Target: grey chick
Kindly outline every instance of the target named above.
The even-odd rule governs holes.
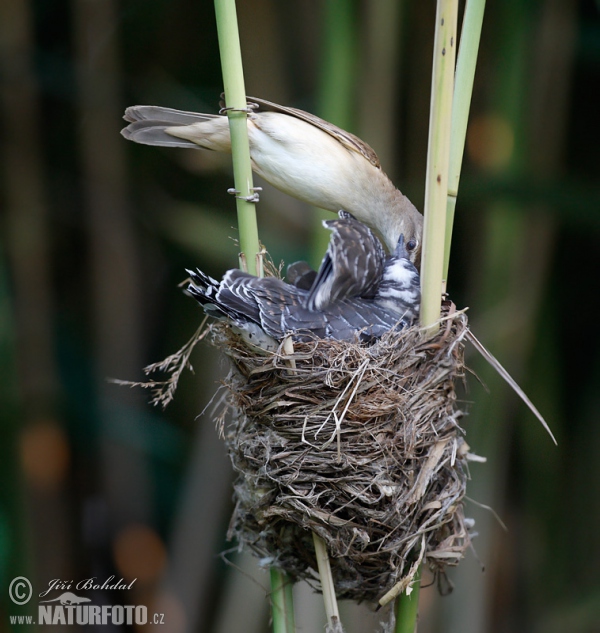
[[[419,273],[410,261],[401,235],[393,255],[386,256],[381,245],[369,229],[346,212],[338,220],[324,221],[324,225],[332,231],[329,249],[309,291],[273,277],[259,278],[236,269],[227,271],[220,283],[201,271],[188,271],[191,279],[188,290],[210,316],[226,320],[250,342],[272,351],[287,334],[299,341],[321,338],[372,341],[393,328],[411,326],[418,317],[420,300]],[[361,249],[351,240],[345,243],[344,236],[364,230],[368,231],[365,246]],[[363,274],[360,262],[380,262],[375,267],[380,273]],[[339,274],[343,270],[351,274]]]

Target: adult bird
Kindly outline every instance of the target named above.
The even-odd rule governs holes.
[[[334,211],[341,208],[350,212],[381,235],[390,252],[395,250],[400,234],[405,236],[406,249],[412,262],[418,265],[420,258],[423,217],[409,200],[393,184],[383,170],[375,151],[359,138],[314,115],[298,109],[279,105],[249,96],[248,133],[253,170],[272,185],[287,194],[315,206]],[[202,114],[155,106],[133,106],[126,109],[124,118],[130,124],[121,131],[125,138],[143,144],[176,147],[197,148],[232,153],[228,120],[225,115]]]
[[[288,335],[299,341],[321,338],[372,341],[393,328],[411,326],[416,320],[419,312],[420,294],[419,274],[409,259],[402,233],[392,255],[385,255],[382,245],[369,229],[348,213],[340,212],[340,218],[323,222],[324,226],[332,231],[329,248],[309,290],[303,289],[302,284],[292,285],[274,277],[258,278],[237,269],[228,270],[220,282],[200,271],[188,271],[191,280],[187,290],[201,304],[208,315],[228,321],[248,341],[266,350],[275,350],[282,339]],[[362,242],[355,242],[357,234],[367,238]]]

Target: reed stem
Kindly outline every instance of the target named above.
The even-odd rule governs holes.
[[[238,28],[235,0],[215,0],[215,9],[226,104],[230,128],[239,233],[241,267],[252,274],[257,274],[257,260],[260,250],[255,205],[251,200],[255,193],[253,183],[247,126],[247,105]]]
[[[438,331],[443,287],[443,278],[446,226],[446,205],[448,189],[450,141],[457,35],[458,0],[438,0],[436,12],[428,148],[425,197],[423,246],[421,265],[421,324],[430,337]],[[420,583],[416,582],[410,595],[403,592],[397,600],[396,633],[414,633],[418,612],[418,588]]]
[[[400,594],[396,600],[396,626],[395,633],[414,633],[416,627],[418,615],[418,608],[420,589],[420,569],[415,575],[411,585],[412,590],[409,595],[405,590]]]
[[[340,623],[340,619],[336,596],[329,558],[326,545],[322,538],[313,531],[313,539],[318,568],[328,625],[330,630],[334,630],[338,629]]]
[[[485,0],[467,0],[464,13],[456,69],[452,111],[451,136],[445,238],[443,278],[444,290],[447,282],[455,208],[459,185],[471,99],[485,7]]]
[[[285,572],[272,566],[270,570],[271,589],[272,619],[273,633],[295,633],[295,622],[293,602],[293,584]]]
[[[444,255],[447,193],[453,94],[457,23],[458,0],[438,0],[436,14],[429,135],[425,197],[423,247],[421,269],[421,324],[430,336],[437,332],[441,306]]]
[[[235,0],[215,0],[215,9],[226,104],[230,129],[240,244],[240,267],[252,274],[262,271],[255,205],[253,181],[247,125],[247,104],[236,10]],[[273,633],[294,633],[295,627],[294,621],[292,583],[284,572],[272,567],[270,571],[272,591],[271,595],[272,607]]]

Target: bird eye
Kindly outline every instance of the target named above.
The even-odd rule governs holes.
[[[414,239],[412,239],[407,242],[406,247],[407,251],[413,251],[415,250],[417,246],[417,241]]]

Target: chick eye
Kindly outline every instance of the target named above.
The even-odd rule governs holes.
[[[413,251],[415,250],[417,246],[417,241],[414,239],[412,239],[407,242],[406,247],[407,251]]]

